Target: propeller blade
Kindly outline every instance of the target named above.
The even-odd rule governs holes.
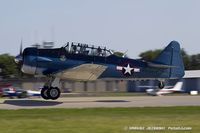
[[[21,43],[23,43],[21,39],[20,50],[20,55],[22,55],[22,51],[23,53],[22,49],[23,51],[23,44]]]
[[[21,68],[23,64],[23,47],[22,42],[23,44],[22,39],[21,40],[20,49],[18,50],[20,50],[18,55],[16,56],[15,56],[14,60],[17,65],[17,67],[19,74],[20,77],[23,77],[23,72],[22,74]]]
[[[16,56],[14,60],[16,64],[21,65],[22,65],[23,61],[23,50],[22,45],[22,41],[21,39],[20,49],[20,53]]]

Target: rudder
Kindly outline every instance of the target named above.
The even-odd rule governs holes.
[[[171,69],[169,71],[169,78],[180,78],[184,76],[184,66],[182,57],[181,53],[180,44],[176,41],[172,41],[155,59],[155,60],[152,61],[156,63],[157,63],[171,66],[172,67],[167,69]]]

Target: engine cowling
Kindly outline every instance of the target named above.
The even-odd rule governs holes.
[[[26,48],[23,53],[23,64],[21,70],[23,73],[29,74],[33,75],[36,74],[37,66],[37,48]]]

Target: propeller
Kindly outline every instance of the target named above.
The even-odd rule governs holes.
[[[20,52],[19,53],[15,58],[14,60],[17,65],[17,69],[18,69],[21,76],[22,78],[23,74],[21,71],[21,68],[23,64],[23,52],[22,39],[21,41],[20,48]]]
[[[22,46],[22,39],[21,41],[20,47],[20,51],[19,54],[14,58],[16,59],[14,59],[16,64],[21,65],[22,65],[23,61],[23,57]]]

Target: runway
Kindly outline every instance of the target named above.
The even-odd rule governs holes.
[[[23,109],[42,108],[84,108],[105,107],[152,107],[179,106],[200,106],[200,96],[160,96],[156,97],[148,96],[131,96],[133,97],[128,96],[125,96],[121,97],[77,97],[61,98],[55,101],[49,100],[44,100],[40,98],[35,99],[0,99],[0,109]]]

